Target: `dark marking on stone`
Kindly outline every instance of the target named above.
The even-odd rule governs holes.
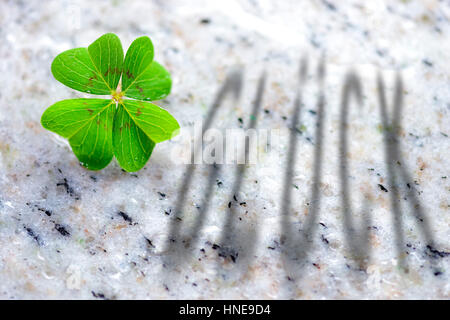
[[[55,185],[59,186],[63,186],[66,190],[66,193],[70,196],[75,198],[75,200],[79,200],[80,198],[81,197],[77,194],[75,192],[72,187],[68,184],[68,182],[66,178],[63,178],[63,182],[60,182]]]
[[[389,192],[388,191],[382,184],[378,184],[378,185],[380,189],[381,190],[385,192]]]
[[[93,291],[91,291],[92,295],[96,298],[107,300],[108,300],[103,293],[97,293]]]
[[[50,217],[52,214],[52,212],[51,211],[44,208],[43,208],[36,206],[38,210],[46,214],[46,215]]]
[[[34,230],[29,227],[26,227],[24,224],[23,228],[27,231],[27,234],[35,240],[40,247],[42,244],[42,242],[39,236],[40,235],[37,235],[34,231]]]
[[[119,211],[118,214],[120,216],[127,222],[131,225],[132,225],[133,221],[131,217],[129,215],[122,211]]]
[[[337,9],[335,5],[331,3],[326,0],[322,0],[322,2],[329,10],[333,11],[337,11]]]
[[[55,224],[55,229],[62,235],[66,237],[71,235],[70,234],[65,227],[60,224]]]
[[[443,258],[449,256],[450,256],[450,252],[442,251],[440,251],[434,248],[430,245],[427,245],[428,253],[431,257],[436,258]]]
[[[422,62],[423,64],[429,67],[432,67],[433,65],[433,63],[426,59],[423,59]]]
[[[146,237],[144,237],[147,243],[148,247],[152,248],[152,249],[156,248],[152,242],[151,240]]]
[[[166,194],[161,192],[158,192],[159,195],[163,198],[167,197],[166,196]]]

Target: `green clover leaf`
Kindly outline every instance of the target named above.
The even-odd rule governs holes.
[[[87,48],[75,48],[61,53],[54,60],[51,67],[52,73],[57,80],[69,87],[79,91],[100,95],[111,95],[111,99],[70,99],[57,102],[48,108],[42,116],[41,123],[44,128],[68,139],[71,148],[82,165],[91,170],[100,170],[107,166],[115,155],[121,167],[128,172],[138,171],[146,164],[156,144],[172,138],[179,132],[179,123],[168,112],[156,105],[145,101],[160,100],[167,96],[171,89],[171,78],[169,72],[153,59],[154,55],[153,43],[146,36],[135,39],[128,50],[124,60],[122,46],[120,40],[116,35],[108,33],[96,40]],[[138,100],[123,99],[124,96]]]

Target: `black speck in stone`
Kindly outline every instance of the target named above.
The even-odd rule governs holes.
[[[162,197],[160,198],[165,198],[166,196],[166,194],[161,192],[158,192],[158,194]]]
[[[45,213],[46,215],[50,217],[52,214],[52,212],[51,211],[44,208],[38,207],[37,208],[38,210]]]
[[[80,196],[76,193],[75,192],[72,187],[68,184],[68,182],[66,178],[63,178],[63,182],[60,182],[55,185],[59,186],[63,186],[65,188],[67,195],[68,193],[70,197],[74,197],[76,201],[80,199]],[[61,172],[61,171],[59,168],[58,170]]]
[[[423,59],[422,62],[423,64],[429,67],[432,67],[433,65],[433,63],[426,59]]]
[[[133,221],[131,217],[129,215],[122,211],[119,211],[118,214],[119,215],[127,222],[131,225]]]
[[[152,242],[151,240],[146,237],[144,237],[147,243],[148,247],[152,248],[156,248],[155,247]]]
[[[34,231],[34,230],[28,227],[26,227],[25,225],[23,226],[24,228],[27,232],[27,234],[35,240],[40,247],[42,244],[42,242],[40,238]]]
[[[211,22],[210,18],[202,18],[200,21],[201,24],[210,24]]]
[[[431,246],[432,245],[427,245],[427,248],[429,252],[428,254],[432,257],[435,258],[443,258],[449,256],[450,256],[450,252],[440,251],[439,251]]]
[[[91,291],[92,295],[96,298],[107,300],[108,300],[103,293],[97,293],[93,291]]]
[[[55,229],[62,235],[68,237],[66,236],[70,236],[70,234],[65,227],[60,224],[55,224]]]
[[[316,48],[320,48],[320,42],[317,41],[315,35],[313,35],[309,40],[311,44],[312,45]]]
[[[382,184],[378,184],[378,185],[380,189],[381,190],[385,192],[389,192],[388,191]]]
[[[218,256],[223,258],[226,259],[229,257],[233,263],[235,263],[237,259],[238,255],[238,252],[235,250],[231,248],[220,248],[219,246],[218,255]]]
[[[334,4],[331,3],[326,0],[322,0],[322,2],[329,10],[333,11],[337,11],[337,9]]]

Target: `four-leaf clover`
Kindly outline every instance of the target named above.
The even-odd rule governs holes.
[[[170,139],[179,132],[179,124],[168,112],[156,105],[142,100],[152,101],[162,99],[170,93],[171,85],[170,73],[153,59],[154,55],[153,43],[146,36],[135,39],[129,48],[124,59],[122,46],[119,38],[114,34],[108,33],[96,40],[87,48],[75,48],[61,53],[53,61],[51,71],[56,79],[67,86],[76,90],[97,95],[111,95],[111,99],[72,99],[59,101],[48,108],[41,117],[43,127],[68,139],[73,151],[82,165],[91,170],[100,170],[109,164],[114,155],[123,169],[129,172],[138,171],[146,164],[156,143]],[[124,96],[135,99],[123,99]]]

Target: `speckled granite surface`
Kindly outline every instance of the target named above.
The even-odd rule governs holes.
[[[450,92],[449,88],[450,8],[448,1],[301,1],[221,1],[192,1],[134,1],[129,5],[121,1],[0,1],[0,208],[0,298],[7,299],[218,299],[409,298],[450,298],[450,242]],[[133,175],[121,171],[116,162],[99,172],[83,170],[65,142],[41,127],[39,121],[44,110],[58,100],[84,96],[58,83],[49,72],[52,59],[63,50],[86,45],[107,31],[119,35],[125,48],[139,35],[150,35],[156,47],[156,58],[171,71],[174,83],[171,96],[158,104],[167,108],[186,129],[205,117],[229,71],[239,69],[244,79],[240,101],[225,100],[214,121],[213,128],[248,126],[258,81],[263,69],[267,75],[258,128],[290,128],[297,89],[300,57],[308,56],[308,71],[297,133],[297,160],[292,172],[290,236],[283,232],[282,222],[284,173],[289,151],[289,138],[285,134],[271,150],[277,157],[266,156],[246,169],[239,192],[235,195],[236,166],[222,165],[212,188],[206,189],[209,167],[201,164],[195,169],[181,219],[176,218],[174,212],[183,178],[189,168],[174,161],[172,151],[182,143],[178,140],[158,144],[147,167]],[[339,146],[342,90],[346,74],[351,68],[359,75],[362,84],[363,106],[352,104],[348,113],[348,194],[356,227],[364,216],[370,216],[366,232],[368,244],[363,263],[347,241],[341,189]],[[390,129],[381,123],[376,77],[380,71],[385,81],[388,108],[392,107],[396,70],[403,80],[401,125],[398,138],[402,156],[395,170],[404,170],[403,179],[390,181],[383,140]],[[192,228],[203,207],[203,196],[208,189],[213,194],[196,240],[189,245],[184,237],[171,237],[171,227]],[[315,126],[318,116],[323,116],[322,167],[318,193],[312,193],[317,141]],[[325,57],[324,114],[318,114],[319,89],[316,72],[322,53]],[[311,212],[318,213],[306,241],[291,241],[306,230]],[[306,256],[289,255],[288,241],[308,252]],[[224,223],[233,207],[232,229]],[[392,219],[398,204],[400,217]],[[404,241],[398,242],[399,229]],[[225,245],[227,234],[232,241]]]

